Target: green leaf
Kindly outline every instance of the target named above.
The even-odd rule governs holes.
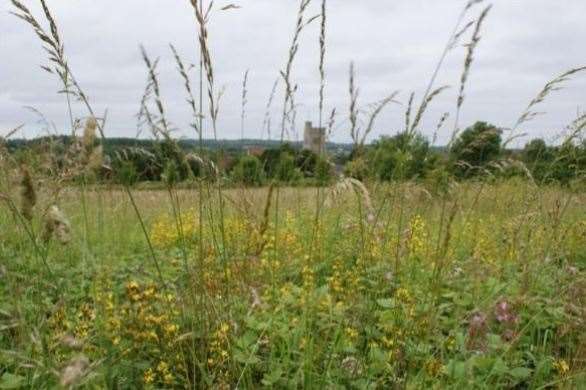
[[[265,374],[262,380],[263,385],[268,386],[272,386],[278,382],[281,378],[283,373],[282,369],[279,367],[270,372]]]
[[[384,308],[393,308],[394,306],[394,300],[391,298],[386,298],[384,299],[379,299],[376,301],[378,305]]]
[[[236,350],[234,353],[234,359],[240,363],[245,364],[252,365],[260,363],[260,359],[254,354],[252,354],[246,351]]]
[[[524,367],[518,367],[513,369],[512,368],[509,372],[509,373],[513,378],[521,380],[526,379],[530,377],[532,373],[532,370],[528,368]]]
[[[23,387],[24,386],[25,378],[21,376],[15,375],[8,372],[4,373],[0,379],[0,389],[18,389]]]
[[[508,368],[506,363],[500,358],[497,358],[492,369],[493,373],[497,374],[495,375],[500,375],[505,373],[506,372]]]

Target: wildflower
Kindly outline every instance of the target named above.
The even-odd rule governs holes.
[[[469,326],[469,334],[472,338],[473,337],[481,333],[483,333],[486,328],[487,322],[487,318],[485,314],[480,312],[476,312],[478,313],[474,314],[470,321]]]
[[[135,281],[130,281],[126,286],[127,294],[130,299],[135,302],[140,300],[141,299],[140,290],[139,284]]]
[[[342,368],[349,377],[356,377],[361,374],[362,370],[361,366],[359,361],[354,357],[349,356],[344,359],[341,364]]]
[[[151,367],[150,368],[146,370],[143,375],[143,380],[145,384],[151,384],[154,382],[155,378],[155,374]]]
[[[157,366],[157,371],[162,374],[167,373],[169,369],[169,367],[167,363],[163,361],[161,361]]]
[[[359,334],[357,330],[353,328],[349,327],[345,329],[347,335],[350,339],[355,340],[357,339]]]
[[[168,385],[173,383],[174,379],[173,375],[170,373],[166,373],[163,377],[164,382]]]
[[[495,317],[498,322],[508,324],[513,324],[517,322],[517,317],[512,311],[510,304],[506,300],[502,300],[496,304],[494,312],[495,312]]]
[[[397,299],[398,299],[402,301],[410,301],[411,299],[411,295],[409,291],[407,289],[403,288],[398,288],[395,294],[396,294]]]
[[[420,257],[424,255],[426,244],[428,237],[425,223],[423,219],[420,215],[415,215],[411,221],[409,229],[409,249],[412,254]]]
[[[172,335],[176,333],[178,330],[178,326],[175,324],[167,324],[165,327],[165,331],[168,335]]]
[[[230,325],[227,323],[222,323],[219,330],[219,334],[224,336],[227,335],[227,334],[230,329]]]
[[[442,362],[437,359],[433,358],[426,361],[425,365],[425,369],[429,376],[435,377],[439,375],[442,371],[443,367]]]
[[[473,315],[469,323],[468,334],[468,341],[467,343],[469,348],[477,348],[482,346],[483,338],[488,330],[487,321],[487,316],[483,313],[479,312]]]
[[[554,367],[558,372],[559,374],[563,375],[567,374],[570,368],[568,363],[563,359],[560,359],[554,362]]]

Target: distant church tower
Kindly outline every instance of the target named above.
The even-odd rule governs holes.
[[[317,154],[319,154],[324,151],[325,141],[325,128],[317,128],[313,127],[312,123],[313,122],[309,121],[305,123],[304,136],[303,148],[311,151]]]

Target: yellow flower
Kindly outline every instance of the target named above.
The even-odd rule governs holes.
[[[349,327],[345,329],[347,335],[350,339],[355,340],[358,338],[358,332],[356,329]]]
[[[169,384],[173,383],[174,378],[172,374],[170,373],[168,373],[163,376],[163,379],[166,384]]]
[[[165,327],[165,332],[169,335],[171,335],[177,332],[178,330],[178,326],[175,324],[167,324]]]
[[[145,371],[143,376],[143,380],[145,384],[151,384],[154,382],[155,378],[155,374],[152,369],[153,368],[150,368]]]
[[[562,375],[566,374],[569,370],[570,369],[569,364],[563,359],[561,359],[554,362],[554,366],[558,372],[558,373]]]

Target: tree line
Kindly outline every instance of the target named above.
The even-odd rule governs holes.
[[[586,171],[586,141],[572,136],[558,146],[548,145],[543,139],[533,139],[522,149],[507,149],[503,143],[502,132],[498,127],[485,122],[478,122],[464,130],[448,147],[432,147],[428,139],[420,133],[401,132],[393,136],[383,136],[372,144],[359,147],[341,144],[328,144],[325,153],[321,155],[302,149],[300,143],[284,143],[247,140],[220,142],[207,142],[199,147],[193,140],[152,140],[117,138],[101,139],[103,158],[99,167],[94,173],[95,180],[115,182],[125,180],[154,182],[164,180],[184,181],[190,178],[210,178],[222,175],[236,183],[259,187],[269,180],[298,185],[327,185],[340,173],[361,180],[377,180],[381,181],[434,179],[450,177],[461,180],[489,177],[526,176],[538,183],[561,183],[567,185],[576,179],[583,178]],[[52,155],[52,165],[63,166],[65,156],[74,139],[70,136],[41,137],[33,140],[9,140],[6,145],[15,155],[24,154],[30,156]],[[257,145],[253,153],[246,145]]]

